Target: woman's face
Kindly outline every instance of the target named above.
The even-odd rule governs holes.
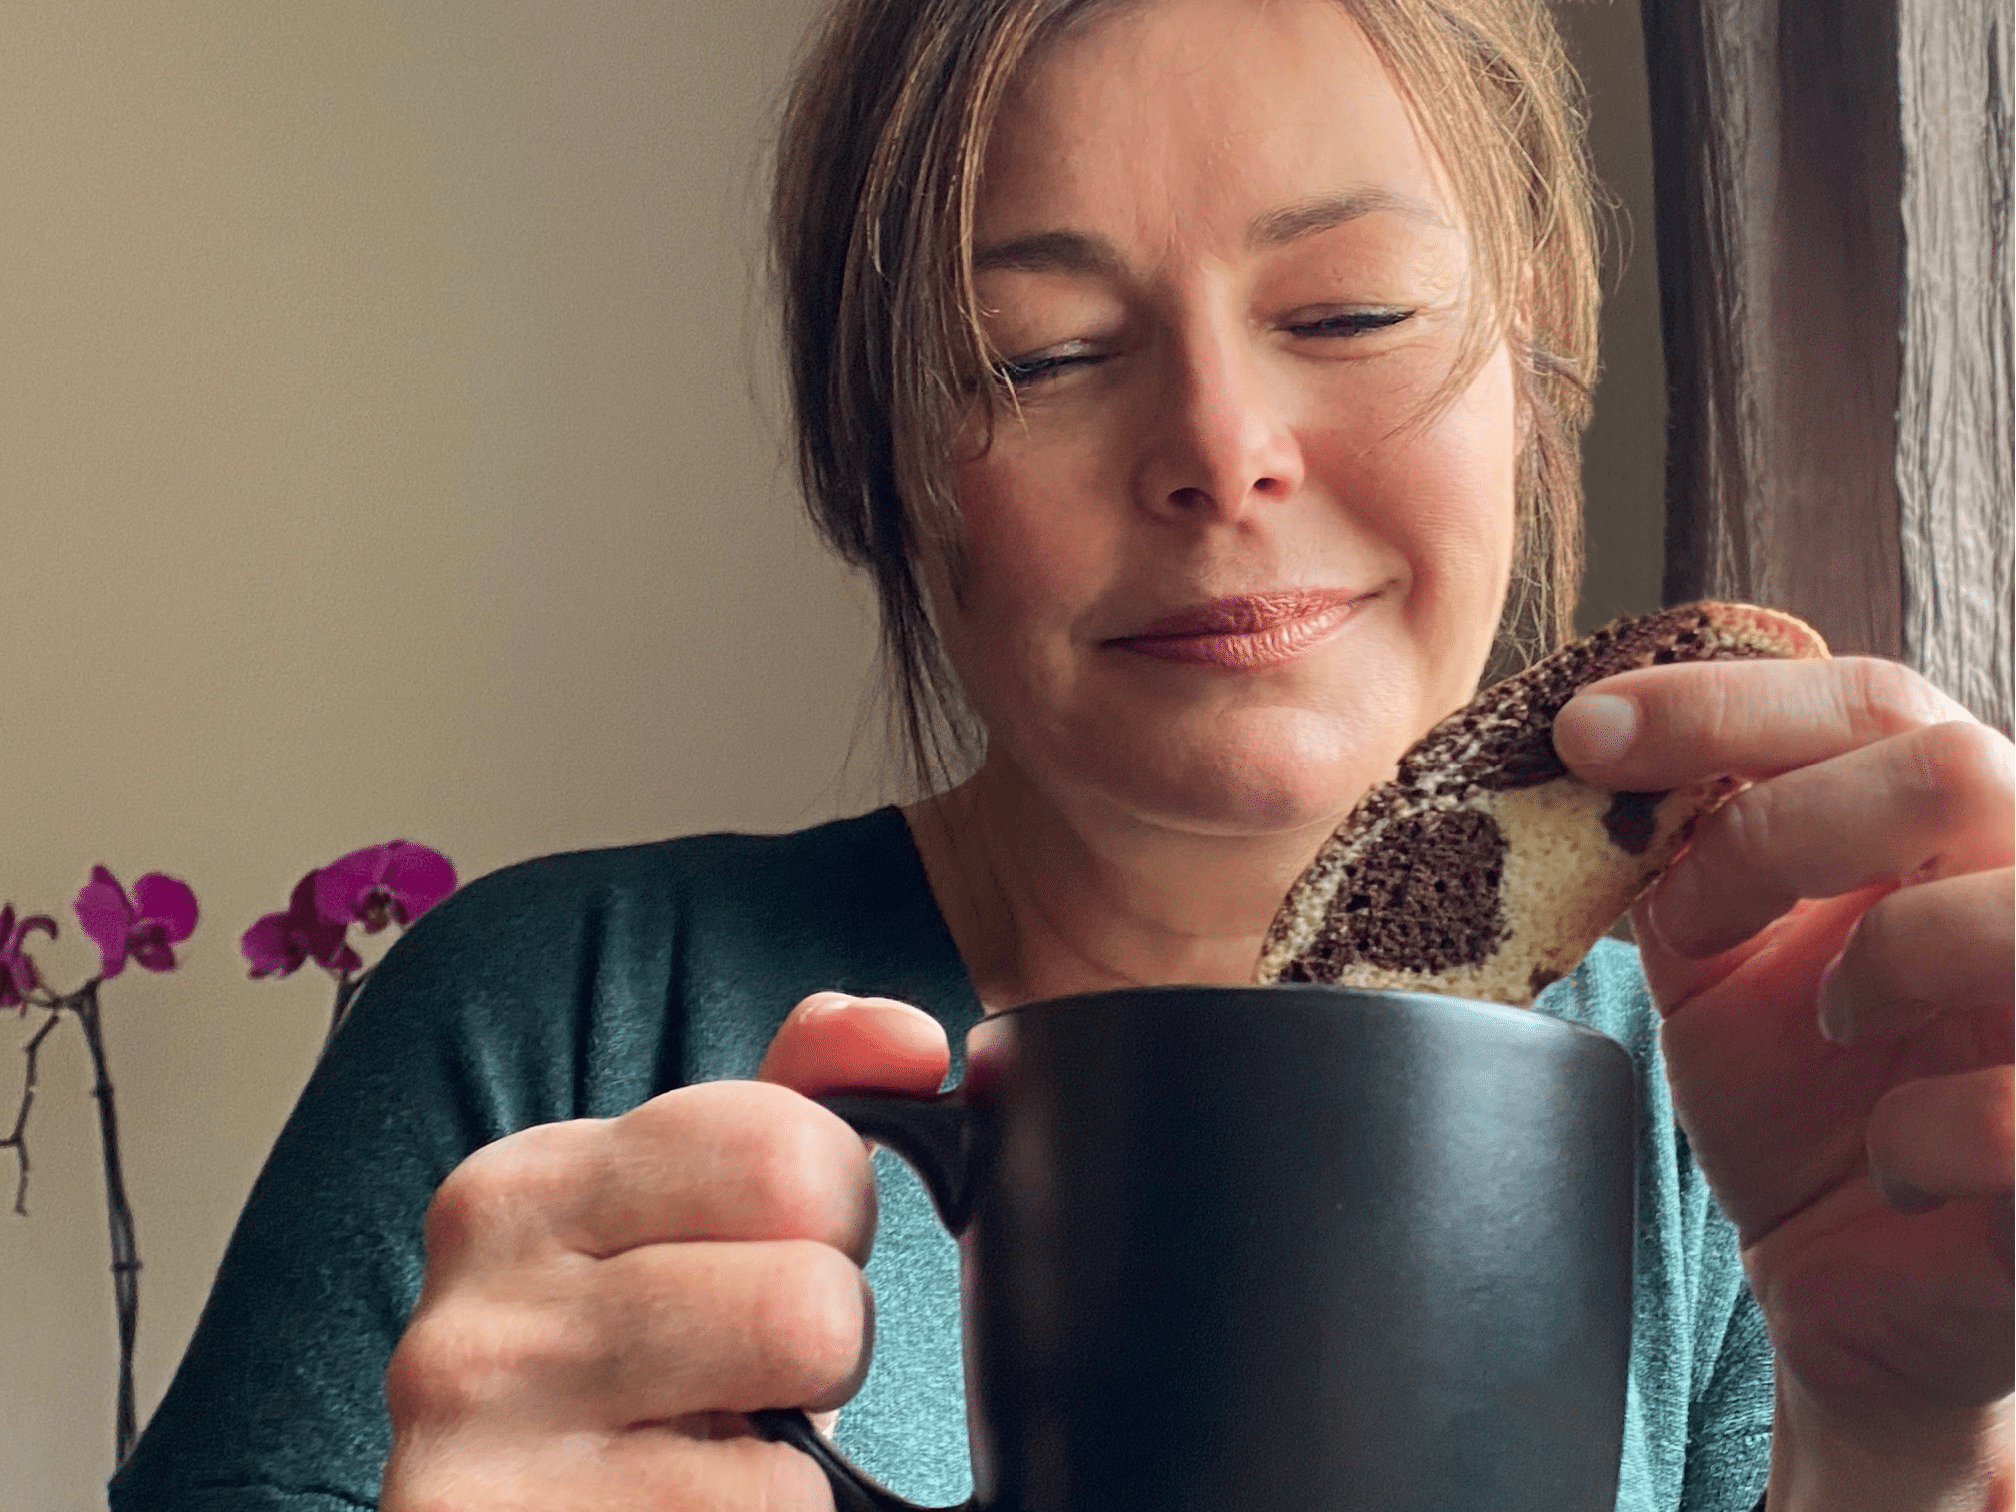
[[[958,569],[929,568],[935,613],[950,657],[989,733],[989,755],[1059,801],[1096,804],[1130,820],[1217,834],[1282,833],[1335,818],[1436,720],[1469,698],[1486,657],[1509,576],[1519,428],[1509,359],[1498,349],[1446,405],[1433,403],[1462,353],[1470,292],[1466,241],[1448,188],[1366,38],[1336,0],[1160,0],[1106,14],[1050,46],[1025,72],[989,145],[976,234],[976,280],[990,338],[1020,397],[956,473],[964,546]]]

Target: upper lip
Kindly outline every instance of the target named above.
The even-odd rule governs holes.
[[[1291,589],[1216,598],[1178,609],[1114,640],[1261,634],[1280,626],[1338,610],[1366,596],[1361,590],[1337,588]]]

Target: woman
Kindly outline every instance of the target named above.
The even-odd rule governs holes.
[[[839,1407],[868,1373],[873,1182],[859,1140],[800,1094],[840,1085],[933,1090],[960,1032],[988,1008],[1125,982],[1247,980],[1272,911],[1319,841],[1412,740],[1470,694],[1497,640],[1558,623],[1572,579],[1572,448],[1592,359],[1589,224],[1559,57],[1538,7],[1506,0],[1159,0],[1138,4],[850,0],[812,56],[785,139],[780,196],[787,317],[811,498],[829,535],[876,574],[916,749],[929,754],[932,704],[968,710],[985,752],[968,779],[907,809],[769,841],[719,836],[514,868],[440,909],[390,958],[275,1149],[183,1371],[115,1494],[115,1506],[823,1508],[828,1494],[808,1459],[750,1435],[740,1414],[764,1406]],[[1630,1043],[1652,1098],[1622,1506],[1720,1508],[1827,1509],[2008,1505],[2010,747],[1900,668],[1846,661],[1663,668],[1617,679],[1561,716],[1563,759],[1605,787],[1658,790],[1724,771],[1758,777],[1637,913],[1651,999],[1624,949],[1607,946],[1546,1001]],[[878,1372],[839,1436],[908,1491],[949,1498],[960,1475],[952,1258],[911,1188],[892,1191],[873,1263]]]

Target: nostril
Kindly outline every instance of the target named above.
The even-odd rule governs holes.
[[[1169,496],[1169,503],[1180,509],[1194,509],[1208,506],[1210,501],[1205,491],[1194,487],[1184,487],[1173,491]]]

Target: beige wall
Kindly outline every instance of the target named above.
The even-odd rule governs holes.
[[[116,981],[105,996],[142,1257],[141,1409],[152,1408],[188,1335],[237,1206],[313,1058],[328,1000],[324,981],[247,982],[235,937],[309,866],[359,844],[402,834],[443,847],[471,873],[538,852],[721,826],[788,827],[832,813],[868,654],[864,601],[800,528],[750,358],[764,337],[751,297],[762,121],[803,18],[803,0],[720,3],[158,3],[154,0],[21,0],[0,18],[0,329],[0,646],[0,896],[62,913],[93,862],[187,877],[206,909],[183,972]],[[29,1219],[0,1218],[0,1506],[64,1512],[97,1504],[109,1457],[113,1338],[96,1146],[76,1036],[68,1028],[45,1059]],[[0,1107],[11,1114],[21,1033],[0,1019]],[[45,962],[73,981],[90,959],[69,928]]]
[[[445,848],[471,874],[537,852],[716,827],[794,827],[873,797],[873,756],[841,781],[869,653],[865,596],[811,546],[786,486],[753,285],[763,120],[811,0],[352,0],[342,5],[213,0],[14,0],[0,17],[0,459],[0,733],[0,898],[62,914],[92,863],[181,874],[200,892],[205,920],[174,977],[129,972],[105,993],[142,1257],[141,1412],[151,1410],[191,1329],[234,1214],[315,1053],[328,1003],[324,981],[247,982],[235,937],[308,867],[356,845],[401,835]],[[0,1507],[66,1512],[98,1505],[109,1464],[113,1336],[96,1144],[74,1025],[45,1053],[29,1219],[0,1217]],[[1640,554],[1613,597],[1649,601],[1641,486],[1609,487],[1641,512],[1615,534]],[[0,1120],[11,1111],[27,1029],[0,1019]],[[91,959],[69,926],[43,961],[67,986]],[[1621,453],[1657,451],[1642,429]]]

